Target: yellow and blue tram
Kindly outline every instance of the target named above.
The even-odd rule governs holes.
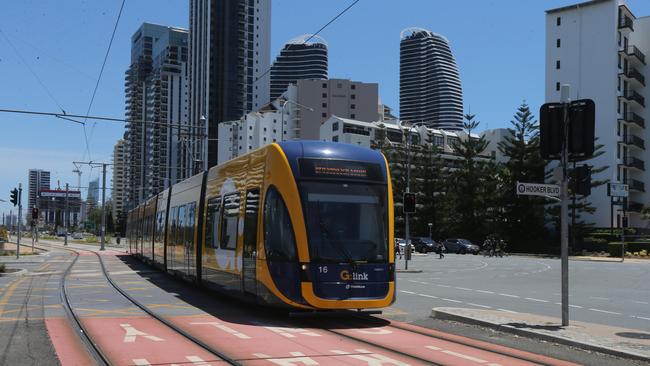
[[[283,307],[307,309],[358,309],[387,307],[395,300],[395,268],[393,248],[393,202],[390,175],[386,161],[382,153],[352,145],[312,141],[292,141],[268,145],[182,181],[153,197],[128,213],[127,232],[130,252],[164,270],[218,291],[264,304]]]

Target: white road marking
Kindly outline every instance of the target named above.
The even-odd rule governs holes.
[[[582,309],[583,307],[581,306],[569,304],[568,306],[574,308]],[[556,305],[562,305],[562,303],[560,302],[555,302]]]
[[[503,293],[499,293],[499,295],[513,298],[520,298],[520,296],[508,294]]]
[[[446,354],[454,356],[468,360],[479,363],[484,363],[488,362],[488,361],[470,356],[448,350],[443,350],[442,353],[446,353]]]
[[[241,339],[250,339],[251,337],[238,331],[227,326],[219,323],[217,322],[192,322],[191,325],[210,325],[215,327],[225,332],[233,335]]]
[[[621,315],[621,313],[608,311],[604,310],[597,309],[591,308],[588,309],[588,310],[605,313],[616,315]]]
[[[590,297],[591,299],[604,300],[609,300],[608,298],[600,297]]]
[[[495,293],[491,291],[481,290],[476,290],[474,291],[488,294],[493,294]]]
[[[136,337],[140,336],[150,340],[158,342],[160,341],[164,341],[164,339],[154,336],[150,335],[147,333],[138,330],[134,327],[129,324],[119,324],[125,330],[125,334],[123,339],[123,343],[132,343],[136,341]]]
[[[438,297],[436,296],[424,294],[417,294],[420,296],[431,298],[437,299]]]
[[[437,284],[437,286],[447,288],[451,288],[451,286],[439,284]]]
[[[377,365],[390,364],[398,366],[409,366],[409,364],[391,358],[387,356],[369,351],[365,349],[356,349],[355,351],[361,354],[353,354],[349,352],[338,350],[331,350],[329,351],[335,354],[347,356],[351,358],[365,362],[369,365]]]
[[[526,297],[525,299],[528,300],[538,302],[548,303],[550,301],[539,299]]]
[[[317,333],[310,331],[306,329],[299,328],[281,327],[277,327],[265,326],[266,329],[288,338],[295,338],[296,336],[295,334],[314,337],[320,337],[321,335]]]
[[[468,291],[473,291],[472,289],[461,287],[455,287],[456,289]]]
[[[633,302],[640,304],[650,305],[650,303],[642,301],[637,301],[633,300]]]
[[[452,302],[457,303],[462,303],[462,301],[455,300],[446,298],[441,298],[441,300]]]
[[[471,303],[467,303],[467,305],[479,307],[484,308],[486,308],[489,309],[493,307],[477,304]]]
[[[650,321],[650,318],[639,316],[631,316],[631,317],[639,319],[647,320]]]
[[[518,312],[510,310],[500,308],[496,309],[504,312],[512,313],[516,313],[514,314],[518,313]]]
[[[411,294],[415,295],[416,293],[414,292],[402,290],[399,291],[403,293]]]
[[[388,334],[392,334],[392,331],[388,330],[389,329],[377,328],[371,328],[367,329],[360,329],[356,331],[363,334],[381,335]]]

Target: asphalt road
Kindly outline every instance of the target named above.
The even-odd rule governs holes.
[[[414,321],[429,317],[433,307],[456,307],[498,310],[561,317],[560,259],[549,259],[511,256],[502,258],[494,258],[471,255],[447,254],[443,260],[432,253],[427,255],[416,255],[409,264],[409,269],[420,269],[422,273],[398,273],[398,297],[389,314],[408,321]],[[569,261],[569,289],[570,319],[580,321],[647,331],[650,330],[650,263],[623,263],[580,261]],[[397,268],[404,268],[402,260]]]

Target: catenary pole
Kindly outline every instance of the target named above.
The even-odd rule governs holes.
[[[106,200],[106,195],[105,197],[106,189],[106,168],[107,164],[103,162],[102,167],[102,206],[101,229],[101,242],[100,249],[101,251],[105,250],[105,241],[106,219],[106,206],[105,208]]]
[[[64,211],[64,223],[65,231],[64,242],[64,246],[68,246],[68,238],[69,218],[68,195],[69,191],[69,185],[67,182],[66,184],[65,204]]]

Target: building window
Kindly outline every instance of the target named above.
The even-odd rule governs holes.
[[[556,82],[556,91],[560,91],[560,82]]]
[[[351,87],[352,90],[355,90],[356,89],[356,85],[354,84],[352,84]]]
[[[339,141],[339,137],[337,136],[333,136],[332,139],[333,142],[337,142]]]
[[[620,115],[621,111],[621,104],[620,99],[617,103],[617,113],[619,113]],[[619,81],[619,85],[620,87],[620,83]],[[620,91],[620,88],[619,89]]]
[[[356,115],[354,114],[352,114],[350,115],[351,119],[355,119]]]
[[[322,107],[325,108],[327,108],[327,103],[322,103]]]
[[[337,131],[339,128],[339,124],[338,122],[334,122],[332,125],[332,131]]]
[[[327,117],[327,113],[322,113],[322,117],[325,118]]]
[[[342,83],[337,83],[337,88],[342,88]]]
[[[557,17],[556,20],[556,25],[559,26],[561,25],[561,17]]]
[[[327,83],[323,83],[322,86],[322,88],[327,88]]]
[[[249,126],[249,130],[252,130],[253,129],[252,126]]]
[[[356,105],[355,104],[351,104],[350,107],[352,109],[356,109]]]
[[[621,80],[620,78],[621,77],[617,78],[617,90],[620,91],[621,89]]]
[[[252,146],[250,144],[249,146],[249,150],[252,150]]]
[[[617,42],[618,40],[618,45],[621,46],[622,35],[620,31],[618,33]]]
[[[562,39],[558,38],[556,40],[556,48],[560,48],[561,46],[561,40]]]
[[[556,69],[560,69],[560,60],[556,60]]]
[[[322,97],[325,98],[327,98],[327,93],[322,93]]]
[[[620,70],[621,66],[621,57],[619,53],[618,58],[618,67]]]
[[[350,97],[353,101],[354,100],[356,99],[356,95],[355,94],[351,94]]]

